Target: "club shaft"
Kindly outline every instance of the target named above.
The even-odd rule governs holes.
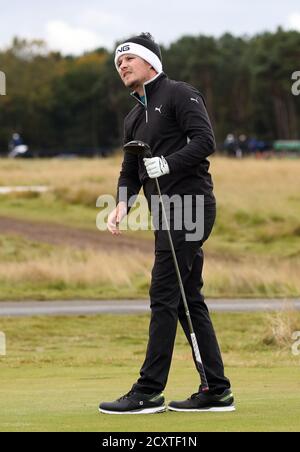
[[[158,178],[155,179],[156,183],[157,191],[159,195],[163,216],[167,230],[170,246],[173,258],[182,298],[188,323],[191,339],[192,346],[194,353],[196,361],[198,371],[200,375],[201,381],[202,390],[207,391],[209,390],[209,388],[199,348],[191,319],[188,305],[184,288],[180,271],[176,254],[170,230],[170,228],[163,200],[159,183]]]

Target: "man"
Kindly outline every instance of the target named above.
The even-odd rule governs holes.
[[[28,150],[28,146],[23,144],[23,141],[19,133],[13,133],[11,140],[10,140],[8,148],[9,148],[9,152],[8,157],[10,158],[14,158],[18,156],[24,155]]]
[[[210,234],[215,220],[216,206],[207,157],[214,152],[215,141],[202,96],[196,89],[185,83],[170,80],[162,70],[162,61],[160,49],[149,33],[144,33],[130,39],[116,48],[115,65],[125,86],[133,90],[131,94],[137,103],[125,119],[125,130],[124,143],[134,140],[142,140],[151,146],[154,157],[146,159],[132,154],[125,154],[118,185],[118,205],[108,218],[108,228],[113,235],[119,235],[118,225],[130,210],[129,198],[138,194],[142,185],[150,208],[152,195],[156,195],[154,178],[159,177],[162,193],[169,196],[204,195],[204,234],[202,239],[197,241],[186,241],[185,230],[171,230],[191,316],[210,389],[209,393],[202,391],[201,384],[198,392],[182,402],[170,402],[168,409],[178,411],[234,411],[233,399],[229,380],[225,377],[221,355],[208,311],[201,293],[203,258],[202,245]],[[178,318],[190,343],[190,333],[166,231],[158,228],[155,232],[155,258],[150,293],[152,311],[146,357],[138,380],[127,394],[113,402],[100,403],[100,412],[112,414],[164,412],[166,408],[163,392],[166,385],[172,357]],[[127,196],[125,200],[120,189],[127,188]]]

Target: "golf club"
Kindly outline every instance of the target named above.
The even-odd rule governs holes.
[[[162,212],[167,230],[170,246],[172,253],[179,284],[182,298],[184,304],[185,312],[187,318],[192,345],[196,361],[196,366],[198,371],[200,375],[202,391],[209,391],[209,388],[199,349],[191,318],[180,271],[170,231],[170,227],[168,221],[164,204],[159,183],[157,177],[155,179],[157,190],[162,208]],[[124,151],[136,155],[141,155],[145,158],[152,158],[152,153],[151,149],[149,145],[141,141],[131,141],[124,145]]]

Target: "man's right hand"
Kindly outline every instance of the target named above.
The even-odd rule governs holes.
[[[120,235],[121,233],[119,230],[119,224],[122,220],[127,214],[127,207],[126,203],[122,201],[117,206],[110,214],[108,217],[107,226],[108,230],[113,234],[111,235]]]

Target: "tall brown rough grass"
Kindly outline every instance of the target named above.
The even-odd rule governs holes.
[[[31,260],[19,262],[12,262],[0,263],[0,281],[7,281],[13,284],[26,281],[32,283],[63,281],[66,284],[76,284],[91,285],[96,283],[103,284],[111,284],[116,286],[127,285],[134,285],[134,278],[139,275],[149,279],[150,275],[151,257],[135,251],[130,253],[106,252],[105,251],[97,252],[90,250],[78,252],[66,248],[52,252],[48,257],[38,258]]]
[[[217,221],[212,235],[205,245],[205,294],[209,296],[256,297],[300,297],[300,160],[236,160],[214,157],[211,161],[211,171],[214,181],[218,207]],[[36,220],[43,214],[42,221],[59,222],[76,227],[80,218],[80,227],[94,228],[97,214],[96,201],[101,194],[115,194],[122,158],[122,153],[111,158],[103,159],[10,161],[2,160],[0,164],[0,185],[48,185],[52,190],[36,199],[25,198],[4,198],[5,216],[17,216],[20,209],[25,215]],[[136,284],[137,274],[145,289],[150,277],[153,256],[132,252],[127,253],[115,251],[111,253],[87,251],[81,254],[67,249],[61,250],[56,248],[47,256],[33,257],[28,249],[28,257],[21,262],[7,262],[4,254],[0,262],[0,282],[12,284],[30,281],[63,281],[66,285],[80,283],[87,285],[106,283],[118,287]],[[153,232],[131,232],[123,234],[145,237]]]
[[[267,330],[265,334],[263,342],[267,345],[273,345],[277,346],[281,348],[287,348],[291,347],[293,333],[300,330],[300,324],[299,319],[290,305],[288,301],[283,303],[281,311],[270,314],[267,315],[266,320],[268,325]]]

